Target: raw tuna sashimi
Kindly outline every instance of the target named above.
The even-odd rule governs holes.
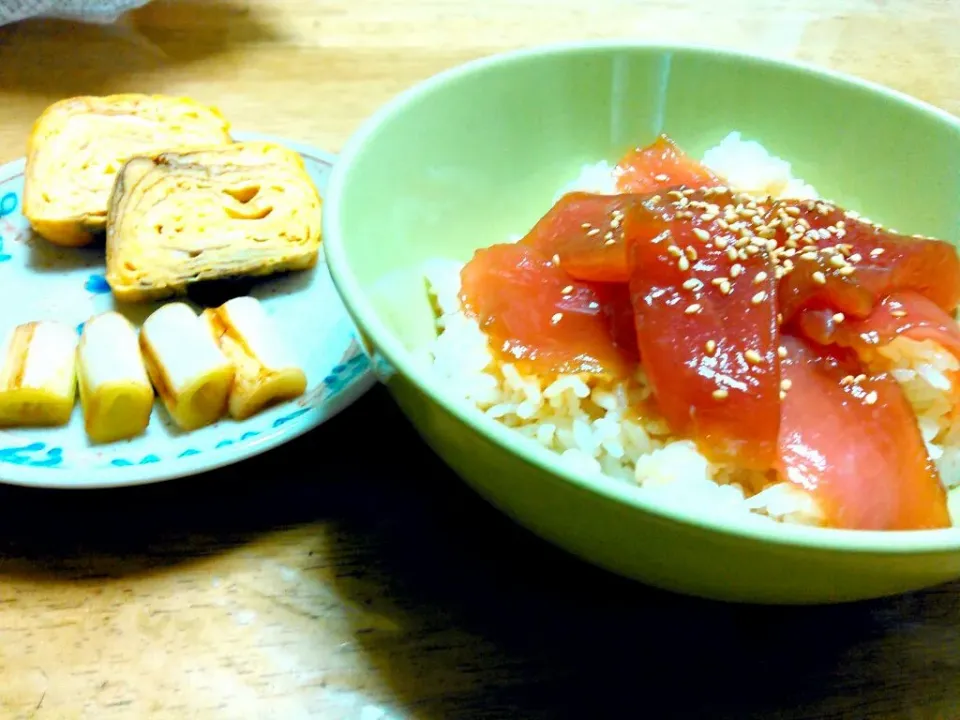
[[[788,481],[813,494],[830,527],[867,530],[899,530],[950,527],[945,493],[936,469],[927,452],[912,409],[896,381],[887,374],[866,374],[851,351],[828,352],[786,335],[782,339],[786,352],[781,366],[786,388],[780,427],[778,471]]]
[[[626,376],[636,367],[635,339],[622,331],[624,309],[628,308],[625,292],[602,288],[598,294],[590,284],[575,280],[554,260],[532,247],[513,244],[499,244],[477,251],[461,272],[461,297],[466,313],[477,320],[481,328],[491,339],[491,345],[504,361],[516,363],[526,370],[544,373],[587,373],[617,378]],[[618,344],[618,338],[633,344],[625,347]]]
[[[766,469],[773,464],[777,448],[780,384],[775,272],[764,239],[734,230],[721,216],[721,208],[738,204],[729,192],[697,191],[651,200],[628,213],[625,233],[629,250],[630,282],[640,353],[658,404],[674,432],[693,438],[703,453],[716,462],[734,462],[745,468]],[[762,211],[755,206],[743,208],[745,220]]]

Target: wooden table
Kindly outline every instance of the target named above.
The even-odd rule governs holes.
[[[358,718],[398,718],[817,717],[952,718],[960,715],[960,585],[879,602],[838,608],[768,609],[721,606],[651,591],[586,567],[519,530],[468,491],[420,442],[379,388],[336,420],[305,439],[238,468],[148,488],[79,494],[0,489],[0,718]],[[0,162],[20,157],[31,122],[48,103],[72,94],[141,91],[184,93],[218,105],[241,127],[280,133],[336,151],[365,116],[398,91],[444,68],[484,54],[528,44],[581,37],[635,37],[716,42],[807,59],[886,83],[960,114],[960,3],[956,0],[768,0],[763,6],[750,0],[595,0],[257,0],[159,0],[110,27],[40,20],[0,29]],[[387,427],[412,449],[402,459],[343,454],[352,440]],[[302,475],[278,474],[280,464],[303,465]]]

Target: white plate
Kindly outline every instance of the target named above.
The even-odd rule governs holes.
[[[0,482],[48,488],[98,488],[145,484],[194,474],[231,464],[279,446],[319,425],[359,398],[374,382],[369,363],[355,337],[355,329],[337,295],[322,257],[315,269],[257,282],[249,293],[260,299],[282,334],[296,352],[308,378],[308,390],[302,398],[271,408],[241,423],[228,419],[187,434],[177,430],[158,401],[145,434],[132,440],[97,446],[87,441],[79,402],[68,425],[56,429],[0,429]],[[58,320],[79,326],[92,315],[116,308],[104,278],[103,248],[60,249],[32,235],[20,211],[23,182],[24,159],[0,166],[0,334],[19,324],[34,320]],[[262,139],[277,141],[301,153],[310,174],[322,195],[335,159],[331,155],[296,142],[252,133],[235,133],[237,140]],[[159,304],[121,308],[136,325]]]

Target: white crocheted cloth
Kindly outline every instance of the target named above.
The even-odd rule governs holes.
[[[93,22],[113,22],[122,12],[148,4],[149,0],[0,0],[0,25],[11,23],[30,17],[41,16],[86,20]]]

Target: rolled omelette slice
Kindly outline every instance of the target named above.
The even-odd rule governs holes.
[[[154,300],[181,294],[194,282],[249,276],[261,276],[283,271],[308,269],[316,264],[321,242],[321,199],[297,152],[270,142],[240,142],[229,145],[130,159],[123,168],[114,189],[107,225],[106,279],[116,299],[124,303]]]
[[[65,99],[50,106],[36,119],[28,140],[22,211],[36,233],[55,244],[65,246],[87,245],[105,228],[109,201],[116,176],[129,158],[139,155],[149,155],[176,148],[232,143],[228,122],[217,110],[185,97],[138,94],[119,94],[104,96],[84,96]]]

